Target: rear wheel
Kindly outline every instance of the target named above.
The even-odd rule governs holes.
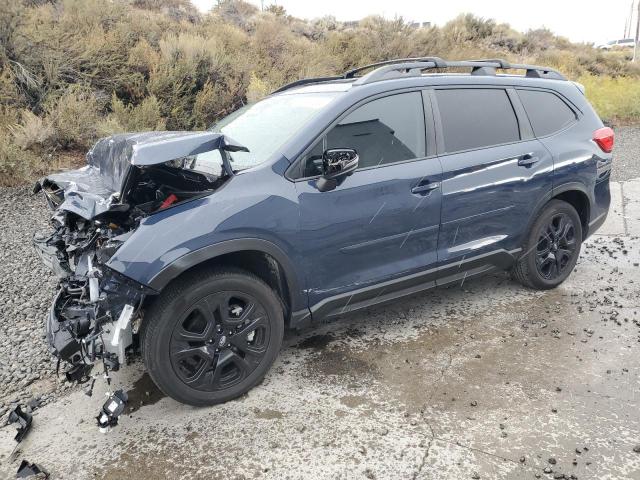
[[[545,206],[529,231],[524,253],[520,258],[514,268],[513,275],[520,283],[531,288],[540,289],[550,289],[556,287],[567,278],[575,266],[579,255],[582,238],[582,228],[579,216],[574,207],[565,201],[553,200]]]
[[[250,273],[238,270],[213,271],[209,269],[202,269],[191,273],[170,285],[146,313],[141,333],[144,361],[150,376],[162,391],[180,402],[198,406],[220,403],[240,396],[260,382],[273,363],[281,347],[284,328],[283,311],[277,295],[265,282]]]

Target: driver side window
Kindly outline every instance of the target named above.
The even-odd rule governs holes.
[[[322,155],[325,150],[340,148],[355,149],[359,156],[359,168],[367,168],[424,157],[426,153],[425,144],[425,130],[422,97],[420,92],[409,92],[376,99],[358,108],[346,116],[325,135],[321,137],[304,159],[304,178],[322,175]]]

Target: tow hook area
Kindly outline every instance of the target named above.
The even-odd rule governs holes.
[[[52,354],[72,366],[67,373],[67,379],[79,381],[87,376],[87,365],[91,365],[98,359],[110,370],[117,370],[126,361],[126,351],[133,343],[132,321],[138,313],[147,289],[108,268],[94,268],[91,255],[83,259],[86,263],[86,270],[68,277],[60,282],[60,289],[55,298],[46,323],[46,334]]]

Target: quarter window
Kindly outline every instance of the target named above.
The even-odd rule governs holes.
[[[421,92],[409,92],[376,99],[358,108],[349,114],[320,139],[304,159],[305,170],[303,176],[308,177],[322,174],[322,154],[326,149],[343,148],[355,149],[359,156],[359,168],[373,167],[418,158],[425,157],[425,127]]]
[[[446,153],[473,149],[514,142],[520,140],[519,128],[516,114],[505,90],[499,89],[446,89],[436,91],[436,97],[442,125]]]
[[[576,115],[568,106],[568,105],[557,96],[549,92],[529,90],[518,90],[518,94],[524,106],[532,126],[534,133],[537,137],[545,136],[556,132],[564,128],[576,120]]]

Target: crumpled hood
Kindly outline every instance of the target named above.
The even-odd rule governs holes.
[[[168,161],[218,149],[229,151],[248,151],[246,148],[222,134],[205,131],[195,132],[177,131],[127,133],[110,136],[99,140],[86,155],[87,166],[77,169],[46,176],[38,181],[34,188],[34,193],[43,190],[51,207],[71,212],[89,220],[111,209],[113,205],[121,201],[123,189],[132,168],[160,164]]]

